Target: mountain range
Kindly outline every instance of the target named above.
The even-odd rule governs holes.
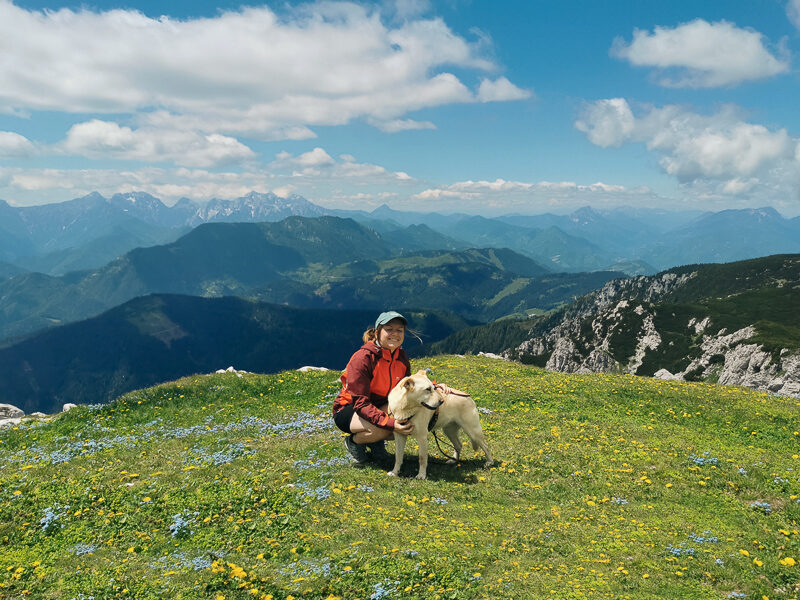
[[[398,255],[398,251],[378,233],[349,219],[327,216],[315,218],[291,217],[275,223],[212,223],[199,226],[171,244],[135,249],[99,269],[69,273],[58,277],[29,272],[0,281],[0,340],[26,335],[40,329],[88,318],[136,297],[157,293],[182,294],[205,297],[236,296],[308,308],[373,309],[401,305],[451,311],[469,320],[484,321],[520,311],[550,309],[624,274],[615,271],[555,275],[534,261],[511,250],[428,251]]]
[[[325,344],[335,345],[387,307],[413,311],[430,329],[423,352],[489,351],[563,371],[624,371],[637,374],[738,383],[790,394],[800,382],[799,266],[796,252],[800,252],[800,218],[787,219],[771,208],[698,213],[626,208],[599,211],[586,207],[567,215],[512,215],[490,219],[473,215],[400,212],[384,206],[372,211],[330,211],[301,198],[252,193],[236,200],[213,200],[201,206],[185,198],[170,208],[149,194],[133,193],[104,198],[97,193],[59,204],[19,208],[0,201],[0,345],[8,394],[26,406],[56,407],[60,399],[85,397],[102,401],[131,388],[232,362],[257,370],[290,368],[304,339],[322,322],[336,322],[335,335]],[[306,319],[315,324],[299,339],[289,325]],[[336,355],[329,363],[340,369],[347,357]]]
[[[0,200],[0,261],[31,271],[60,275],[70,271],[97,268],[137,247],[169,243],[200,224],[218,222],[275,222],[290,216],[320,217],[325,215],[351,218],[378,232],[404,251],[490,247],[510,248],[557,272],[576,272],[596,270],[619,270],[631,275],[651,274],[674,266],[707,262],[727,262],[779,253],[800,252],[800,216],[789,220],[771,208],[728,210],[710,213],[626,207],[600,210],[584,207],[569,214],[508,215],[491,219],[472,215],[405,212],[383,206],[371,211],[325,209],[295,194],[286,198],[253,192],[232,200],[213,199],[203,204],[184,198],[171,207],[147,193],[116,194],[107,200],[96,192],[67,202],[30,207],[14,207]]]

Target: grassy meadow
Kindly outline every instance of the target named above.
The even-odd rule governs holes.
[[[331,425],[330,406],[339,386],[338,372],[198,375],[126,395],[109,405],[81,406],[50,421],[31,421],[0,432],[0,598],[108,599],[328,599],[616,598],[623,599],[800,598],[800,401],[735,388],[614,375],[568,375],[486,358],[441,356],[415,360],[414,368],[431,368],[435,379],[472,393],[482,410],[481,419],[497,464],[484,470],[482,455],[466,450],[461,465],[445,465],[433,443],[427,481],[416,481],[416,446],[410,441],[401,478],[388,478],[385,468],[354,469],[346,461],[341,434]]]

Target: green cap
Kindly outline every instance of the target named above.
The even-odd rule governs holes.
[[[380,314],[377,319],[375,323],[375,329],[382,325],[386,324],[390,321],[394,319],[400,319],[406,327],[408,323],[406,318],[398,312],[394,311],[388,311]]]

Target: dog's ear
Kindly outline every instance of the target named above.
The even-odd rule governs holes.
[[[421,369],[415,374],[420,375],[426,375],[427,377],[427,370],[423,369]]]
[[[407,377],[402,386],[409,390],[414,388],[415,386],[414,380],[410,377]]]

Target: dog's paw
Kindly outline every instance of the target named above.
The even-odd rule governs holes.
[[[421,473],[416,476],[416,479],[421,480],[426,480],[426,474],[423,474]]]
[[[492,466],[494,463],[495,462],[491,460],[484,462],[484,468],[488,468]]]
[[[387,471],[387,475],[394,477],[398,476],[397,475],[397,473],[393,471],[389,471],[388,473]]]
[[[456,464],[458,461],[452,458],[450,459],[448,459],[445,464],[452,465],[452,464]]]

